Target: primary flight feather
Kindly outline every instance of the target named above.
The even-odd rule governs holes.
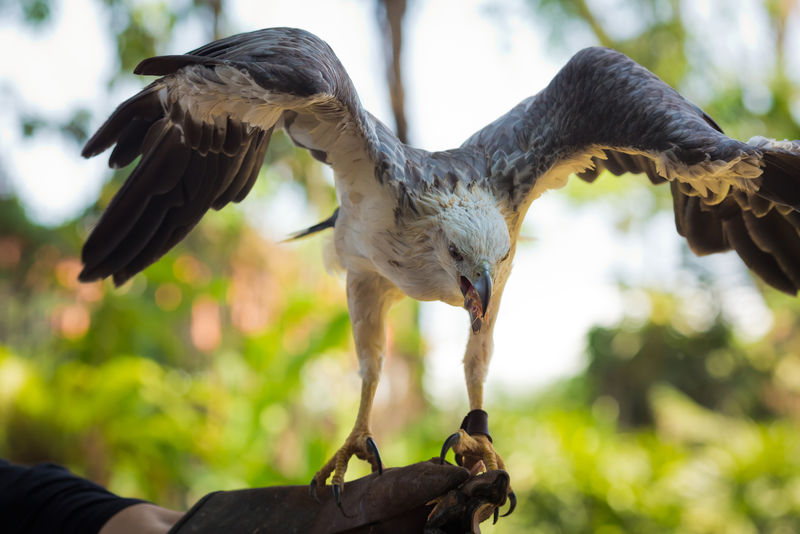
[[[578,52],[546,87],[450,151],[430,152],[408,146],[362,107],[349,76],[329,46],[314,35],[299,29],[271,28],[221,39],[184,55],[155,57],[139,63],[136,74],[161,76],[118,108],[82,149],[89,158],[114,145],[109,162],[113,168],[128,165],[141,155],[140,161],[106,209],[83,248],[83,282],[111,276],[118,285],[157,260],[187,234],[207,211],[244,199],[258,177],[272,131],[281,127],[294,143],[333,168],[339,204],[336,214],[311,230],[333,227],[336,254],[347,275],[348,305],[363,382],[360,407],[353,430],[342,447],[314,478],[320,486],[331,476],[337,495],[349,460],[355,454],[380,470],[380,459],[370,432],[370,411],[384,356],[386,312],[402,296],[445,302],[469,310],[471,330],[463,362],[471,411],[448,443],[468,465],[482,459],[489,469],[504,466],[491,444],[483,401],[483,385],[492,351],[492,332],[505,283],[510,273],[521,223],[532,201],[546,190],[563,186],[571,173],[591,182],[603,168],[615,174],[646,173],[653,184],[669,183],[673,197],[676,227],[697,255],[734,249],[751,270],[771,286],[795,296],[800,286],[800,143],[756,137],[745,143],[727,137],[710,117],[640,65],[616,51],[593,47]]]

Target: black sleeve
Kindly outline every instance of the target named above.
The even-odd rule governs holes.
[[[144,501],[119,497],[97,484],[74,475],[65,468],[54,464],[41,464],[31,467],[20,466],[0,459],[0,531],[9,534],[73,534],[96,534],[114,514],[127,507]]]

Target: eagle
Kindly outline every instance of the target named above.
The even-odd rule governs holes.
[[[355,455],[381,471],[382,463],[370,429],[370,413],[385,354],[387,311],[404,296],[465,307],[469,316],[469,335],[463,362],[470,411],[442,448],[442,459],[450,448],[467,467],[505,468],[489,434],[483,387],[492,354],[492,335],[505,284],[510,274],[522,223],[531,203],[548,190],[563,187],[571,174],[592,183],[604,169],[614,174],[645,173],[653,185],[668,184],[672,195],[676,229],[698,256],[734,249],[749,269],[770,286],[795,296],[800,288],[800,142],[753,137],[745,143],[726,136],[712,118],[642,66],[617,51],[592,46],[576,53],[542,91],[522,101],[454,149],[433,152],[408,146],[362,106],[350,78],[331,48],[321,39],[302,29],[269,28],[224,38],[187,53],[144,59],[133,72],[158,78],[120,105],[88,141],[81,154],[90,158],[113,146],[108,165],[120,169],[142,156],[83,244],[81,282],[111,277],[118,286],[160,258],[187,235],[210,208],[219,209],[244,199],[257,180],[273,130],[282,129],[294,143],[333,169],[338,205],[333,215],[299,235],[332,229],[336,257],[346,273],[347,302],[362,382],[360,404],[351,433],[330,460],[315,475],[311,486],[323,487],[329,479],[338,503],[348,462]]]

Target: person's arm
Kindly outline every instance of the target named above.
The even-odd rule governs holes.
[[[41,464],[31,467],[13,464],[0,458],[0,531],[7,534],[34,534],[58,532],[65,534],[92,534],[96,533],[111,534],[138,533],[163,534],[181,517],[181,513],[167,510],[141,500],[119,497],[97,484],[75,475],[63,467],[53,464]]]
[[[140,503],[125,508],[113,515],[103,526],[98,534],[166,534],[175,523],[182,517],[184,513],[167,509],[148,503]]]

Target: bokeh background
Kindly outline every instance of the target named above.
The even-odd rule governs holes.
[[[282,236],[327,216],[336,205],[330,172],[278,134],[274,136],[261,179],[244,204],[209,214],[183,243],[124,286],[78,283],[80,244],[130,170],[108,171],[102,161],[79,160],[80,145],[118,103],[147,82],[129,74],[140,59],[162,53],[180,53],[231,33],[278,25],[302,26],[329,41],[349,71],[365,106],[411,142],[429,149],[449,148],[540,88],[575,51],[594,43],[619,49],[645,65],[712,115],[734,137],[800,138],[800,9],[794,0],[359,0],[272,2],[237,0],[2,0],[0,6],[0,217],[0,456],[21,463],[57,461],[119,493],[183,510],[209,491],[278,484],[305,484],[347,435],[357,409],[359,386],[341,277],[325,273],[325,237],[281,245]],[[606,175],[590,186],[577,180],[533,203],[499,321],[495,357],[487,390],[494,439],[509,468],[520,503],[517,512],[486,532],[589,532],[790,533],[800,531],[800,301],[773,291],[751,277],[732,253],[697,260],[674,232],[668,188],[655,188],[639,177]],[[460,361],[469,326],[464,310],[405,301],[391,312],[389,352],[374,412],[374,432],[387,465],[402,465],[434,456],[467,410]],[[366,465],[353,460],[348,479],[367,473]]]

